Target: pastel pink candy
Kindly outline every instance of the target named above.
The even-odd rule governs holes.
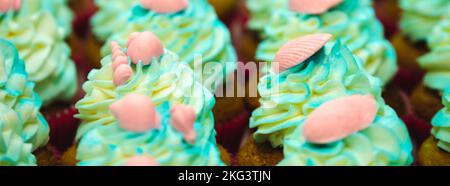
[[[139,32],[134,32],[129,36],[128,40],[127,45],[128,47],[132,41],[138,37],[141,33]]]
[[[153,102],[147,96],[138,94],[129,94],[120,100],[114,103],[109,107],[112,113],[116,118],[123,129],[139,133],[147,132],[153,129],[160,129],[160,124],[159,117],[155,109]]]
[[[373,122],[376,116],[377,110],[376,102],[372,96],[368,95],[354,95],[333,100],[325,103],[311,113],[306,120],[303,129],[303,135],[307,141],[318,144],[324,144],[337,141],[366,128]]]
[[[126,56],[122,55],[120,56],[119,56],[115,59],[113,61],[112,67],[115,72],[119,66],[124,65],[128,65],[128,58]]]
[[[114,73],[113,82],[116,86],[120,86],[125,84],[131,77],[133,74],[133,72],[130,66],[126,64],[121,64],[115,69]]]
[[[298,13],[313,14],[319,14],[323,13],[332,8],[340,4],[343,0],[289,0],[289,8],[293,11],[300,12]]]
[[[171,108],[171,123],[174,128],[179,131],[183,133],[184,135],[185,140],[189,142],[190,143],[194,143],[196,138],[196,136],[194,128],[193,128],[196,118],[195,110],[192,107],[183,105],[177,105]]]
[[[21,6],[21,0],[0,0],[0,12],[7,12],[11,10],[19,10]]]
[[[125,166],[159,166],[159,165],[153,158],[146,156],[135,156],[131,158],[126,162]]]
[[[160,58],[164,53],[164,48],[161,42],[158,37],[151,32],[147,31],[143,32],[138,35],[133,35],[134,38],[130,41],[128,47],[127,51],[127,55],[131,58],[132,62],[136,64],[140,61],[145,65],[146,65],[150,64],[153,58]]]
[[[153,11],[157,13],[173,13],[178,12],[185,9],[189,6],[189,4],[187,0],[139,0],[139,1],[143,7]]]
[[[331,34],[324,33],[322,34],[314,34],[301,37],[290,41],[280,48],[275,57],[274,61],[274,65],[278,64],[278,68],[274,68],[274,71],[278,73],[282,72],[296,65],[301,63],[307,59],[312,56],[318,51],[329,41],[332,36]]]

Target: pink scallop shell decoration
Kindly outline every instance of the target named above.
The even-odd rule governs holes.
[[[340,4],[344,0],[289,0],[289,6],[290,10],[301,13],[308,14],[319,14],[323,13],[336,6]]]
[[[325,103],[311,113],[306,120],[303,129],[303,135],[307,141],[318,144],[324,144],[334,142],[342,139],[361,130],[366,129],[375,119],[377,111],[377,107],[375,99],[370,95],[353,95],[346,97],[335,99]]]
[[[114,103],[109,107],[112,113],[116,118],[123,129],[134,132],[141,133],[147,132],[153,129],[160,129],[160,121],[159,116],[156,110],[152,101],[147,96],[138,94],[129,94],[120,100]]]
[[[332,35],[324,33],[322,34],[314,34],[301,37],[290,41],[283,46],[277,53],[274,60],[275,63],[278,63],[278,69],[274,67],[274,71],[278,73],[282,72],[302,62],[312,56],[318,51],[331,39]]]
[[[133,74],[133,72],[130,66],[126,64],[121,64],[115,69],[113,77],[113,82],[116,86],[120,86],[125,84],[131,77]]]
[[[194,128],[193,128],[196,118],[195,110],[192,107],[183,105],[177,105],[171,108],[171,123],[174,128],[180,132],[184,133],[184,139],[190,143],[195,143],[196,135]]]
[[[13,10],[19,10],[21,6],[21,0],[0,0],[0,12],[7,12]]]
[[[127,55],[131,58],[132,62],[136,64],[140,61],[145,65],[146,65],[150,64],[153,58],[160,58],[164,53],[164,48],[161,42],[157,36],[151,32],[147,31],[137,34],[132,34],[132,37],[128,44]]]
[[[139,1],[144,8],[151,10],[157,13],[173,13],[181,11],[185,9],[189,6],[189,2],[186,0],[139,0]]]
[[[159,166],[159,163],[152,158],[147,156],[135,156],[131,158],[126,162],[125,166]]]

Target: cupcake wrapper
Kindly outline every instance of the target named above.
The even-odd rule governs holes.
[[[250,117],[250,113],[248,111],[244,111],[239,115],[235,117],[231,120],[226,122],[222,122],[219,124],[215,124],[215,129],[217,133],[216,137],[217,143],[221,145],[225,148],[232,154],[236,153],[239,147],[242,138],[244,133],[248,127],[248,122]]]
[[[72,145],[79,125],[80,124],[80,120],[74,117],[78,112],[73,105],[72,107],[67,108],[55,113],[44,115],[47,120],[50,128],[50,139],[49,143],[58,149],[58,150],[63,151]]]
[[[407,114],[409,115],[403,116],[401,117],[408,129],[410,135],[413,141],[414,141],[418,144],[422,144],[431,134],[432,125],[424,120],[421,119],[412,114]]]

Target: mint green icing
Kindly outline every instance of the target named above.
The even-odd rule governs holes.
[[[432,128],[432,133],[434,137],[438,140],[438,147],[450,153],[450,89],[446,89],[442,99],[443,99],[443,103],[446,107],[441,110],[440,110],[432,120],[433,130]]]
[[[403,32],[411,39],[415,41],[419,41],[424,40],[429,36],[430,31],[435,25],[439,23],[442,18],[450,11],[450,1],[446,0],[400,0],[400,6],[403,11],[403,16],[400,23],[400,26]]]
[[[31,15],[37,12],[44,11],[49,12],[56,21],[63,31],[65,37],[69,36],[72,31],[72,22],[74,18],[73,12],[70,9],[68,5],[68,0],[22,0],[22,6],[19,12],[20,15],[23,16]]]
[[[125,29],[118,31],[110,37],[101,50],[103,56],[111,53],[110,46],[111,41],[118,41],[122,46],[126,45],[129,37],[133,32],[142,31],[150,31],[159,37],[165,47],[179,55],[181,61],[190,65],[194,70],[200,81],[210,90],[214,91],[218,85],[220,85],[225,75],[235,70],[237,61],[237,57],[233,46],[232,46],[230,33],[226,26],[219,20],[212,6],[206,0],[191,0],[188,7],[180,12],[168,14],[162,14],[147,10],[139,5],[135,6],[132,10],[132,15],[129,20]],[[218,65],[214,70],[207,70],[205,65],[214,65]],[[200,60],[196,60],[196,56],[201,56]],[[205,68],[200,74],[203,66]]]
[[[328,33],[333,35],[331,46],[339,38],[349,47],[353,54],[361,58],[362,63],[366,71],[370,74],[381,79],[383,85],[391,80],[397,71],[396,56],[395,51],[389,41],[385,39],[382,25],[375,16],[371,0],[361,0],[357,1],[351,0],[344,0],[344,2],[326,12],[319,15],[302,14],[286,9],[276,11],[266,26],[264,32],[265,37],[258,47],[256,57],[258,60],[267,61],[273,61],[277,52],[284,44],[293,39],[303,36],[316,33]]]
[[[0,36],[10,41],[17,47],[20,57],[26,62],[26,70],[29,76],[30,80],[36,82],[36,91],[41,96],[42,100],[45,105],[57,100],[68,100],[72,98],[76,91],[77,87],[77,77],[75,65],[70,58],[70,47],[65,43],[63,30],[57,24],[52,16],[47,12],[43,11],[30,15],[22,15],[16,12],[11,12],[0,14]]]
[[[341,140],[326,144],[319,145],[308,142],[302,135],[302,131],[305,119],[301,121],[292,135],[286,138],[284,145],[284,153],[285,157],[279,165],[298,166],[404,166],[409,165],[413,162],[412,151],[412,145],[406,128],[403,122],[398,117],[393,109],[384,104],[379,106],[379,110],[372,124],[367,128],[350,135]]]
[[[125,164],[131,158],[135,156],[145,156],[152,157],[159,165],[166,166],[210,166],[225,165],[220,159],[219,151],[216,146],[215,142],[211,142],[208,138],[197,138],[196,143],[190,144],[184,140],[182,133],[173,128],[170,122],[170,108],[167,102],[160,105],[157,109],[161,117],[161,128],[152,130],[144,133],[136,133],[122,129],[117,122],[104,126],[100,126],[86,134],[81,140],[78,146],[77,153],[78,165],[85,166],[120,166]],[[210,132],[199,120],[194,125],[195,131],[202,133],[206,133]]]
[[[20,60],[16,48],[10,43],[0,38],[0,129],[0,166],[36,165],[36,159],[32,153],[36,149],[45,145],[49,138],[49,128],[46,121],[39,111],[41,105],[41,101],[38,95],[33,91],[34,83],[29,80],[25,70],[24,62]]]
[[[426,74],[424,80],[424,84],[428,87],[436,90],[443,91],[446,87],[450,87],[450,16],[439,23],[435,28],[432,33],[428,38],[428,45],[431,50],[430,52],[418,59],[422,68],[426,70]]]
[[[263,31],[266,24],[268,19],[269,21],[271,17],[276,10],[283,9],[287,9],[288,5],[288,0],[246,0],[246,4],[247,8],[249,11],[250,15],[250,19],[248,23],[248,27],[253,30],[255,30],[259,32]]]
[[[93,29],[93,32],[97,38],[103,41],[107,39],[111,35],[118,30],[124,30],[127,26],[128,20],[131,15],[131,11],[129,11],[134,5],[139,2],[135,0],[113,0],[115,1],[107,0],[94,0],[95,3],[98,8],[98,10],[95,14],[91,20],[91,24]]]
[[[92,129],[102,126],[113,124],[117,121],[109,110],[109,106],[114,102],[128,94],[135,93],[146,95],[151,98],[155,105],[160,105],[165,102],[172,104],[185,104],[193,107],[204,128],[203,130],[208,132],[197,135],[204,136],[212,141],[215,141],[214,121],[211,109],[213,108],[215,101],[214,96],[196,80],[194,73],[186,64],[180,62],[177,56],[173,52],[166,51],[164,55],[158,60],[154,60],[150,65],[145,66],[140,63],[136,64],[130,63],[134,73],[127,83],[121,86],[116,87],[113,82],[113,73],[111,56],[105,57],[102,61],[102,68],[92,70],[88,76],[88,81],[82,86],[87,95],[75,105],[79,112],[77,116],[82,122],[78,130],[76,138],[78,140]]]

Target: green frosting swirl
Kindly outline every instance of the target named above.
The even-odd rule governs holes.
[[[446,0],[400,0],[400,6],[403,10],[403,16],[400,23],[400,26],[403,32],[413,40],[418,41],[425,40],[428,36],[430,32],[430,29],[434,28],[435,25],[439,23],[442,18],[450,11],[450,1]]]
[[[317,33],[329,33],[333,35],[331,45],[339,38],[349,47],[353,54],[362,59],[362,63],[366,71],[370,74],[381,79],[383,85],[391,80],[397,71],[396,56],[395,51],[389,41],[384,38],[383,28],[379,21],[375,17],[371,0],[361,0],[357,1],[351,0],[345,0],[342,4],[320,15],[316,15],[302,14],[285,9],[276,11],[271,19],[265,28],[264,33],[266,37],[259,45],[256,56],[258,60],[268,61],[272,61],[280,48],[287,42],[301,36]]]
[[[161,128],[152,130],[145,133],[136,133],[124,130],[119,126],[118,122],[108,125],[99,127],[91,131],[84,136],[79,144],[77,152],[78,165],[85,166],[119,166],[123,165],[131,158],[135,156],[148,156],[153,158],[159,165],[166,166],[210,166],[225,165],[220,159],[219,152],[214,142],[211,142],[207,139],[197,139],[194,144],[190,144],[184,140],[183,135],[171,126],[170,121],[170,110],[168,102],[160,105],[157,109],[161,117]],[[196,131],[202,133],[207,133],[211,131],[205,131],[204,124],[198,121],[193,125]]]
[[[423,69],[425,69],[427,72],[424,79],[424,83],[427,87],[441,91],[450,86],[450,16],[449,16],[436,26],[432,34],[428,38],[428,44],[431,51],[427,54],[419,58],[419,63]]]
[[[111,36],[114,31],[125,29],[127,26],[128,20],[132,13],[129,10],[139,1],[131,0],[121,0],[117,1],[105,0],[95,0],[95,3],[98,8],[98,10],[91,20],[91,24],[93,29],[93,32],[97,38],[104,41],[110,36]]]
[[[32,153],[36,149],[46,144],[49,138],[49,128],[46,121],[39,111],[41,104],[39,96],[33,91],[34,83],[29,80],[25,71],[25,66],[18,56],[17,49],[10,43],[0,38],[0,129],[0,166],[8,165],[12,166],[23,165],[36,165],[36,159]]]
[[[181,12],[170,14],[160,14],[146,9],[138,5],[132,9],[132,15],[125,30],[117,32],[110,37],[101,50],[103,56],[111,53],[109,46],[110,41],[118,41],[122,46],[126,45],[128,39],[131,33],[138,31],[150,31],[159,37],[165,47],[179,55],[181,61],[190,65],[195,71],[198,78],[202,77],[202,83],[210,90],[214,91],[221,82],[225,75],[235,70],[237,61],[237,56],[231,42],[231,37],[227,28],[218,18],[212,6],[205,0],[192,0],[187,8]],[[201,57],[201,61],[196,59],[197,55]],[[202,73],[198,73],[202,69],[204,69]]]
[[[440,110],[432,120],[433,130],[432,128],[432,133],[438,140],[438,147],[450,153],[450,89],[446,89],[444,94],[443,97],[443,103],[446,107],[441,110]]]
[[[77,87],[77,76],[75,66],[73,62],[70,58],[70,47],[65,43],[63,31],[56,23],[52,16],[47,12],[39,12],[31,15],[23,16],[14,12],[9,12],[0,16],[0,37],[3,37],[12,42],[17,48],[21,57],[26,63],[26,70],[29,76],[30,80],[36,82],[36,91],[41,97],[44,104],[48,104],[53,101],[60,100],[68,100],[72,98],[76,91]]]
[[[211,93],[196,81],[194,73],[188,66],[183,63],[178,62],[177,56],[171,52],[167,51],[159,60],[154,60],[151,65],[143,66],[141,62],[136,65],[130,63],[134,73],[127,83],[121,86],[116,87],[113,82],[113,73],[111,56],[105,57],[102,61],[102,68],[93,70],[88,74],[88,81],[82,86],[87,95],[75,105],[80,114],[76,116],[82,120],[75,139],[79,139],[92,129],[102,126],[113,124],[116,120],[109,110],[109,106],[114,102],[126,95],[132,93],[136,93],[146,95],[151,98],[155,105],[160,105],[165,102],[172,104],[178,103],[188,105],[193,107],[204,128],[203,130],[209,132],[202,134],[197,134],[200,136],[204,135],[212,141],[215,141],[214,121],[213,116],[211,111],[215,103],[215,99]]]
[[[250,19],[248,23],[248,27],[253,30],[255,30],[259,32],[262,32],[267,22],[276,10],[283,9],[287,9],[288,4],[288,0],[246,0],[246,5],[250,13]]]
[[[284,145],[284,153],[285,157],[279,165],[298,166],[404,166],[409,165],[413,162],[412,151],[412,144],[406,128],[403,122],[399,119],[394,110],[386,105],[379,105],[380,109],[372,124],[367,128],[357,132],[341,140],[332,143],[320,145],[311,143],[305,140],[302,134],[303,125],[305,120],[302,120],[292,135],[286,138]]]
[[[20,8],[19,15],[24,16],[31,15],[37,12],[46,11],[51,14],[58,24],[63,30],[64,36],[66,37],[70,35],[72,31],[72,22],[74,18],[73,12],[70,9],[67,4],[69,0],[23,0],[21,10]]]

